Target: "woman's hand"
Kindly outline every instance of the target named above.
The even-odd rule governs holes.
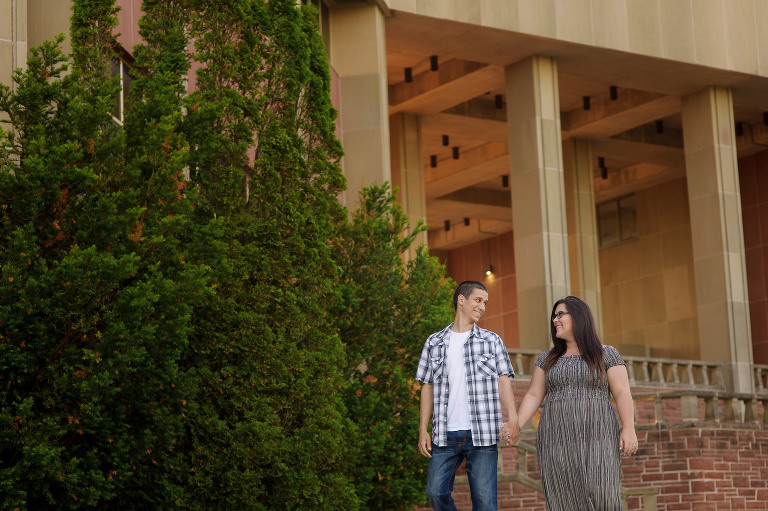
[[[506,446],[510,446],[518,442],[519,436],[519,427],[517,421],[513,422],[506,422],[502,424],[502,428],[499,434],[500,441],[506,441]]]
[[[637,436],[633,428],[624,428],[620,435],[620,448],[622,452],[625,456],[630,456],[636,453],[638,449],[638,441]]]

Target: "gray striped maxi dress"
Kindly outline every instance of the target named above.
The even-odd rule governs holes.
[[[537,431],[537,443],[538,459],[548,511],[622,511],[620,492],[621,454],[619,448],[620,425],[617,414],[611,402],[611,395],[606,377],[594,379],[581,355],[563,356],[546,372],[546,397]],[[606,369],[616,365],[625,364],[617,350],[610,346],[604,346],[604,364]],[[543,368],[549,350],[541,354],[535,365]]]

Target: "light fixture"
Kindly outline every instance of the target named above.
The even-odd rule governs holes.
[[[487,238],[485,243],[486,247],[486,254],[487,258],[486,259],[489,263],[486,268],[485,271],[486,276],[491,276],[493,273],[493,267],[491,262],[493,258],[491,252],[491,242],[489,238]]]

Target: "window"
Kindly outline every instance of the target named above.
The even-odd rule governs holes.
[[[636,240],[638,236],[636,205],[635,195],[633,194],[604,203],[597,206],[597,214],[599,237],[599,244],[600,248],[605,248],[629,241]]]
[[[128,103],[127,99],[130,89],[130,85],[132,78],[129,72],[129,67],[127,63],[118,58],[112,59],[111,71],[111,75],[120,79],[120,89],[117,95],[115,108],[113,112],[113,121],[121,127],[124,123],[125,118],[124,116]]]

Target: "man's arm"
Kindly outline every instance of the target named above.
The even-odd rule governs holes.
[[[500,376],[498,380],[499,393],[502,409],[502,416],[507,418],[499,434],[500,439],[507,442],[506,445],[509,446],[517,442],[519,437],[519,430],[518,419],[512,385],[509,376],[505,374]]]
[[[427,429],[433,413],[433,397],[434,395],[433,386],[426,383],[422,385],[420,401],[420,410],[419,433],[418,447],[422,455],[431,459],[431,439]]]

